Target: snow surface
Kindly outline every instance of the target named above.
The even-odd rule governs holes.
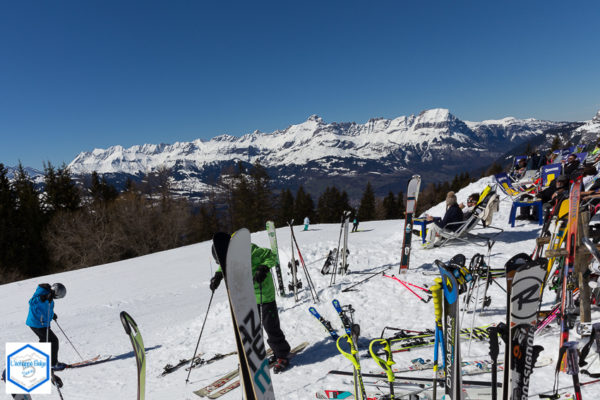
[[[119,311],[126,310],[138,323],[147,351],[146,400],[199,399],[193,392],[237,366],[236,355],[192,371],[189,384],[184,383],[187,371],[181,369],[164,377],[159,377],[164,365],[192,356],[210,297],[209,280],[216,268],[210,254],[210,241],[115,263],[18,282],[0,286],[0,302],[3,306],[0,324],[0,343],[33,341],[37,339],[25,324],[28,302],[39,282],[63,282],[68,290],[67,297],[56,302],[58,322],[84,357],[113,355],[111,362],[59,373],[65,384],[63,391],[64,399],[95,400],[133,399],[136,395],[136,365],[131,346],[119,319]],[[307,233],[296,227],[296,236],[321,300],[314,305],[307,290],[303,290],[298,303],[291,297],[277,299],[282,327],[292,347],[306,340],[311,345],[293,360],[293,366],[283,374],[272,375],[277,399],[314,399],[316,391],[322,389],[352,389],[351,378],[326,375],[327,371],[334,369],[352,370],[349,361],[339,354],[333,341],[307,309],[313,305],[342,332],[341,325],[330,301],[336,297],[343,304],[352,304],[356,310],[355,319],[361,326],[360,349],[366,351],[370,338],[377,338],[385,326],[419,329],[434,328],[433,305],[422,303],[395,281],[378,276],[360,286],[358,291],[342,293],[341,289],[367,276],[358,274],[379,271],[386,266],[392,267],[387,273],[397,273],[404,220],[361,222],[358,232],[349,235],[349,263],[352,274],[337,278],[338,284],[329,289],[330,275],[322,276],[319,272],[328,250],[338,245],[339,224],[312,225]],[[530,222],[519,222],[514,229],[508,225],[510,202],[504,199],[492,224],[506,229],[491,251],[491,266],[500,268],[514,253],[533,251],[539,226]],[[206,357],[235,350],[235,346],[225,290],[223,284],[216,292],[199,349]],[[411,268],[405,278],[415,284],[431,284],[435,276],[433,261],[437,258],[445,260],[461,252],[469,259],[476,253],[486,251],[481,246],[460,244],[431,250],[423,250],[414,235]],[[489,289],[493,299],[490,310],[475,317],[475,325],[504,321],[506,296],[495,284]],[[531,394],[552,388],[554,365],[535,369],[530,389]],[[536,337],[536,344],[542,344],[546,349],[541,355],[557,359],[559,335],[555,324],[551,331]],[[463,342],[461,351],[465,360],[488,358],[488,348],[486,342],[473,342],[469,352],[467,342]],[[277,232],[282,265],[286,265],[290,257],[290,228],[278,228]],[[416,357],[433,358],[432,347],[394,355],[398,367],[405,366]],[[54,323],[53,328],[60,340],[60,360],[67,363],[78,361],[78,357]],[[459,202],[465,201],[470,193],[482,190],[492,179],[484,178],[457,193]],[[600,398],[600,385],[583,386],[583,398]],[[252,242],[268,248],[269,242],[265,231],[252,233]],[[362,359],[363,371],[375,371],[379,368],[369,359]],[[227,400],[240,398],[240,390],[236,389],[221,398]],[[543,308],[548,308],[554,296],[546,291]],[[444,207],[440,204],[427,212],[441,216]],[[570,384],[572,378],[561,373],[561,387]],[[467,314],[462,323],[463,327],[472,324],[472,314]],[[479,375],[471,379],[489,380],[491,375]],[[0,399],[9,399],[0,385]],[[0,346],[0,356],[4,359],[4,346]],[[594,311],[593,316],[598,321],[600,312]],[[419,374],[431,377],[431,370]],[[59,398],[56,393],[47,398]]]

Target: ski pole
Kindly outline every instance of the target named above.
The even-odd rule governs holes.
[[[77,350],[69,338],[64,331],[60,326],[57,321],[55,321],[57,326],[58,326],[61,331],[67,340],[71,345],[75,351],[81,359],[83,361],[85,361],[81,355]]]
[[[190,361],[190,366],[187,377],[186,378],[186,385],[189,381],[189,377],[191,373],[192,367],[192,363],[193,363],[196,356],[199,345],[207,319],[208,315],[210,309],[214,294],[214,291],[212,291],[211,294],[205,317],[202,325],[201,330],[196,346],[193,356]]]
[[[259,317],[260,325],[262,328],[263,323],[262,318],[262,307],[263,299],[262,282],[259,282],[259,291],[260,303],[258,307]]]
[[[341,220],[340,232],[339,235],[338,240],[338,244],[336,250],[335,260],[334,265],[332,276],[330,280],[330,287],[335,284],[335,279],[337,272],[337,263],[338,265],[340,247],[342,234],[344,226],[344,222],[345,218],[343,213]]]
[[[395,400],[394,388],[395,376],[392,367],[395,363],[393,360],[393,357],[390,345],[390,341],[386,339],[375,339],[371,341],[369,348],[369,352],[378,365],[385,371],[388,379],[390,393],[389,398],[391,400]],[[376,353],[373,349],[373,345],[378,343],[384,346],[383,348],[386,354],[386,360],[381,359],[383,358],[378,357]]]
[[[442,288],[439,283],[442,280],[438,277],[435,281],[435,285],[431,289],[434,302],[435,328],[434,354],[433,369],[433,398],[437,400],[437,384],[438,368],[439,346],[442,345],[442,351],[444,351],[442,328],[441,324],[442,318]],[[444,354],[443,359],[445,364],[445,356]]]
[[[403,281],[394,276],[390,276],[385,274],[383,274],[383,276],[397,281],[401,284],[413,294],[422,301],[422,302],[427,303],[431,300],[431,295],[427,300],[422,297],[413,290]]]
[[[567,374],[572,375],[573,382],[573,386],[575,393],[575,400],[582,400],[581,389],[579,379],[578,350],[578,342],[574,341],[570,341],[563,344],[566,348],[566,354]]]
[[[489,352],[492,362],[492,377],[491,375],[492,383],[492,395],[491,400],[497,400],[497,390],[496,386],[497,380],[497,360],[499,352],[498,332],[496,327],[488,327],[487,330],[489,335],[490,341],[489,340],[490,354]]]
[[[48,308],[47,317],[48,322],[48,326],[46,328],[46,342],[49,342],[49,338],[50,320],[50,308]]]

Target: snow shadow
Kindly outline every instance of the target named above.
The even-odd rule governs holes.
[[[529,240],[533,240],[539,236],[539,230],[534,230],[532,231],[508,231],[510,232],[505,231],[501,236],[502,237],[501,242],[508,243],[519,243],[523,241]]]
[[[135,357],[135,354],[133,350],[131,352],[120,354],[122,355],[114,356],[107,360],[107,362],[109,362],[126,359]],[[158,345],[154,346],[145,348],[145,353],[149,353],[148,352],[162,347],[162,345]]]
[[[296,355],[291,363],[290,367],[306,365],[317,363],[327,360],[340,354],[336,347],[336,344],[333,338],[324,338],[324,339],[309,346],[302,352]]]

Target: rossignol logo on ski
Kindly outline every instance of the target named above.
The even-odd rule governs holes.
[[[527,276],[513,283],[511,302],[513,306],[511,309],[511,326],[518,325],[522,323],[529,323],[536,314],[538,309],[539,301],[539,293],[543,283],[540,279],[534,276]]]

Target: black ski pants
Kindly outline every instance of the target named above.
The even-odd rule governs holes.
[[[59,341],[57,337],[54,333],[51,328],[38,328],[30,327],[33,332],[38,336],[40,342],[51,342],[51,366],[57,365],[58,359],[57,361],[59,346]],[[48,333],[48,340],[46,340],[46,336]]]
[[[276,358],[287,358],[291,349],[280,326],[280,319],[279,321],[277,306],[275,301],[260,305],[262,316],[262,321],[263,327],[267,334],[267,342]]]

